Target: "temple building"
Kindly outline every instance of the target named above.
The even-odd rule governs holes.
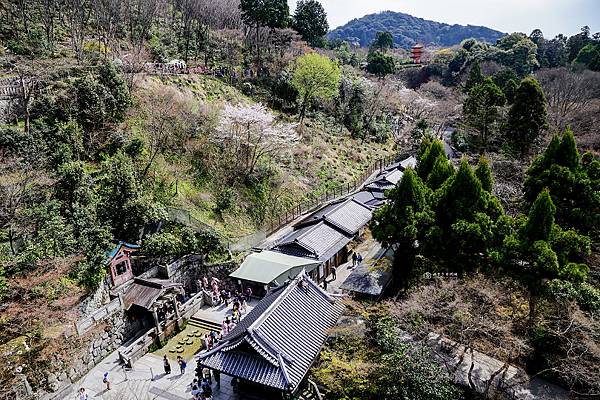
[[[229,376],[237,380],[240,393],[260,393],[260,399],[282,399],[282,394],[291,396],[298,392],[307,381],[307,372],[317,358],[330,330],[336,323],[343,311],[343,306],[322,289],[303,270],[292,280],[269,293],[255,307],[215,348],[198,356],[197,361],[200,366],[209,368]]]
[[[123,242],[119,242],[112,251],[108,253],[105,262],[110,268],[110,279],[111,277],[110,286],[113,288],[120,286],[129,281],[134,277],[131,265],[131,254],[139,250],[140,246]]]

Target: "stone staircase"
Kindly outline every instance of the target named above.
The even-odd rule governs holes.
[[[195,316],[192,316],[188,322],[188,326],[192,326],[205,331],[208,332],[213,331],[220,332],[221,328],[220,324],[216,322],[204,319],[199,318]]]
[[[308,380],[298,394],[297,397],[298,400],[322,400],[324,399],[320,392],[316,384],[312,380]]]

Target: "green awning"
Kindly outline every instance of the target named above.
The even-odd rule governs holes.
[[[249,254],[245,259],[239,268],[230,275],[230,277],[243,280],[265,284],[273,283],[280,285],[288,279],[293,278],[304,268],[307,273],[313,270],[319,266],[320,262],[316,260],[312,260],[271,251],[263,251]]]

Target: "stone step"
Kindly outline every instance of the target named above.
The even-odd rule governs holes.
[[[221,325],[215,322],[202,319],[192,316],[188,322],[188,325],[202,329],[208,332],[212,330],[219,332],[221,331]]]

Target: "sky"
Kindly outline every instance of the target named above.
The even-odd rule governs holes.
[[[600,0],[319,0],[327,12],[330,29],[340,26],[353,19],[369,14],[387,10],[403,12],[421,18],[452,24],[466,24],[486,26],[507,33],[518,31],[529,34],[534,28],[540,28],[546,38],[551,38],[560,33],[570,35],[578,33],[583,25],[588,25],[592,33],[600,31]],[[288,0],[291,13],[295,8],[296,0]]]

